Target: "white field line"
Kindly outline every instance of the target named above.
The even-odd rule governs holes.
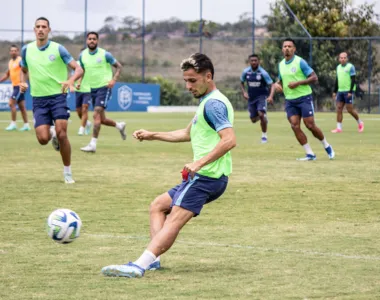
[[[307,256],[337,257],[338,258],[357,260],[380,261],[380,256],[358,255],[350,255],[338,253],[330,252],[322,252],[310,250],[304,250],[277,248],[271,248],[251,246],[247,245],[233,244],[226,244],[210,242],[198,242],[192,241],[178,240],[174,243],[176,243],[198,247],[217,247],[228,248],[243,249],[252,250],[255,252],[262,252],[285,253],[292,253],[301,254]],[[149,240],[149,236],[130,236],[126,235],[124,236],[108,234],[87,234],[86,232],[85,236],[102,239],[116,239],[139,240]]]

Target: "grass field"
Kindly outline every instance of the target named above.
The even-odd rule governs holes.
[[[313,162],[297,162],[294,158],[304,156],[302,148],[297,143],[283,113],[270,113],[269,118],[269,144],[260,145],[260,129],[249,122],[246,113],[237,113],[235,127],[239,144],[233,151],[234,170],[227,190],[223,197],[204,208],[200,216],[192,220],[183,230],[173,248],[162,257],[163,271],[147,272],[143,279],[105,278],[99,272],[104,265],[125,263],[138,257],[149,241],[149,226],[148,211],[150,200],[179,182],[181,168],[192,159],[190,144],[172,144],[156,142],[137,142],[130,137],[134,129],[170,130],[185,127],[192,118],[191,114],[108,113],[116,120],[127,120],[129,137],[123,142],[114,128],[102,128],[96,155],[83,153],[78,149],[89,142],[89,137],[76,136],[79,123],[75,115],[69,127],[69,135],[72,145],[72,165],[76,185],[64,185],[60,157],[49,145],[42,147],[36,141],[34,131],[25,133],[0,131],[0,222],[1,226],[0,249],[0,299],[289,299],[380,299],[380,206],[379,202],[380,178],[379,167],[380,115],[362,115],[366,127],[364,133],[358,134],[356,123],[345,114],[344,134],[334,135],[329,132],[335,125],[335,116],[331,114],[317,114],[317,121],[336,151],[336,160],[330,161],[319,142],[307,134],[319,160]],[[80,215],[83,224],[81,237],[72,244],[60,245],[49,239],[45,230],[46,219],[50,212],[61,207],[73,209]],[[3,112],[0,116],[0,126],[5,127],[10,114]]]

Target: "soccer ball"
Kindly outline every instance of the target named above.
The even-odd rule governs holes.
[[[47,227],[48,235],[55,241],[59,243],[70,243],[74,241],[79,236],[82,223],[80,218],[78,214],[73,211],[69,209],[57,209],[50,214],[47,220]]]

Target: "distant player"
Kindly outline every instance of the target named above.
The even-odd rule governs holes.
[[[16,103],[19,108],[23,118],[24,124],[20,131],[29,131],[30,127],[28,121],[27,110],[26,110],[24,93],[20,93],[20,76],[21,68],[20,64],[21,58],[19,55],[19,48],[15,45],[11,45],[10,50],[10,56],[11,58],[8,65],[8,69],[4,75],[0,79],[0,83],[10,78],[13,88],[13,92],[11,97],[9,100],[9,106],[11,110],[11,122],[5,130],[10,131],[17,130],[17,126],[16,121],[17,112]]]
[[[89,106],[91,102],[91,89],[89,84],[81,77],[76,83],[75,87],[76,89],[75,95],[76,99],[76,109],[78,116],[81,121],[81,125],[78,132],[80,136],[89,134],[91,129],[91,123],[88,119],[88,112]],[[79,59],[76,63],[80,64]]]
[[[134,132],[133,136],[140,141],[147,140],[157,140],[169,142],[191,142],[194,154],[194,160],[184,166],[182,183],[156,198],[151,205],[150,214],[150,224],[151,242],[137,261],[124,265],[111,265],[103,268],[102,273],[107,276],[142,277],[146,270],[156,269],[160,267],[159,257],[171,248],[183,226],[194,217],[199,215],[204,205],[218,199],[224,192],[228,183],[228,177],[232,171],[232,160],[230,150],[236,146],[236,139],[233,128],[234,114],[233,108],[229,100],[217,89],[213,80],[214,74],[214,68],[212,62],[206,55],[197,53],[182,61],[181,67],[187,88],[200,102],[198,109],[193,119],[186,128],[170,132],[152,132],[141,129]]]
[[[48,39],[49,34],[51,30],[49,20],[43,17],[36,19],[34,30],[37,40],[24,46],[22,50],[22,59],[21,64],[22,68],[20,88],[22,93],[26,91],[28,87],[27,81],[29,76],[31,87],[30,92],[33,98],[33,110],[35,122],[35,128],[37,139],[41,145],[45,145],[51,140],[55,150],[60,151],[64,167],[64,179],[65,183],[75,183],[72,177],[71,164],[71,147],[67,135],[67,128],[70,111],[67,105],[67,89],[74,90],[74,83],[83,73],[82,69],[63,46]],[[76,71],[68,80],[68,74],[67,65]]]
[[[248,109],[252,123],[256,123],[260,119],[262,134],[261,143],[267,143],[267,109],[266,111],[267,101],[273,103],[274,87],[273,82],[269,75],[260,65],[259,55],[253,54],[248,57],[251,66],[243,70],[243,72],[240,78],[241,84],[241,89],[244,97],[248,102]],[[245,88],[245,82],[247,81],[248,93]]]
[[[79,59],[84,71],[83,81],[90,85],[91,91],[92,102],[94,109],[94,113],[93,117],[94,121],[93,128],[93,136],[90,142],[87,146],[81,148],[82,151],[87,152],[96,152],[97,141],[102,124],[108,126],[115,127],[120,133],[123,140],[126,140],[125,127],[125,122],[117,122],[106,118],[105,111],[107,105],[111,98],[113,88],[120,75],[122,68],[121,64],[112,56],[112,54],[103,49],[98,47],[98,32],[89,32],[87,35],[87,47],[81,54]],[[116,68],[115,75],[112,71],[112,67]]]
[[[356,88],[355,82],[355,78],[356,74],[355,68],[352,64],[348,62],[348,56],[346,52],[342,52],[339,56],[339,60],[340,64],[336,67],[336,79],[334,92],[332,96],[334,101],[336,99],[337,121],[337,128],[331,131],[333,133],[342,133],[343,109],[345,105],[348,113],[352,115],[358,124],[358,131],[363,133],[364,127],[364,122],[361,121],[357,112],[353,106],[354,93]]]
[[[314,110],[312,94],[312,90],[310,84],[318,81],[317,75],[303,59],[295,54],[296,48],[294,40],[288,38],[284,40],[282,50],[284,58],[279,65],[279,82],[275,84],[278,86],[278,90],[282,90],[285,96],[285,107],[288,119],[292,129],[298,141],[303,147],[306,153],[306,157],[297,159],[301,161],[309,161],[316,160],[316,156],[307,141],[307,138],[301,128],[301,119],[303,119],[304,124],[318,140],[320,140],[330,159],[334,158],[335,154],[331,146],[325,138],[322,132],[315,123],[314,118]]]

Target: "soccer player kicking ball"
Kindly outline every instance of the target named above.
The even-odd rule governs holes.
[[[200,102],[198,109],[193,119],[186,128],[170,132],[152,132],[141,129],[134,132],[133,136],[140,141],[147,140],[157,140],[169,142],[191,142],[194,154],[194,161],[185,165],[183,172],[183,181],[169,191],[157,197],[150,206],[150,225],[151,241],[147,248],[137,260],[124,265],[111,265],[103,268],[102,273],[107,276],[142,277],[147,270],[160,268],[159,258],[162,254],[169,250],[175,241],[182,227],[191,219],[200,214],[202,207],[220,197],[224,192],[227,186],[228,178],[232,170],[232,162],[230,150],[236,146],[236,140],[233,128],[234,114],[233,108],[229,100],[217,89],[213,80],[214,74],[214,68],[212,62],[206,55],[197,53],[182,61],[181,67],[187,88]]]
[[[330,159],[335,158],[335,152],[324,136],[322,132],[315,123],[314,118],[314,110],[312,94],[312,90],[310,84],[318,81],[317,75],[303,59],[295,54],[296,49],[294,40],[289,38],[284,40],[282,50],[284,58],[279,65],[279,82],[277,82],[277,90],[283,90],[285,97],[285,109],[292,129],[298,141],[303,147],[306,153],[306,157],[296,159],[302,161],[311,161],[316,160],[316,156],[308,143],[307,138],[301,128],[301,118],[305,125],[322,144]]]
[[[67,128],[70,111],[67,105],[67,89],[74,90],[73,84],[83,73],[82,69],[63,46],[48,39],[49,33],[51,30],[48,19],[41,17],[36,20],[34,30],[37,40],[24,46],[22,50],[22,55],[21,68],[22,66],[20,89],[23,94],[28,88],[27,80],[29,75],[31,87],[31,94],[33,98],[33,111],[35,122],[35,129],[38,142],[42,145],[46,145],[51,140],[55,150],[60,151],[64,167],[64,182],[70,184],[75,182],[72,177],[71,166],[71,146],[67,134]],[[68,75],[67,65],[76,71],[67,81]]]

